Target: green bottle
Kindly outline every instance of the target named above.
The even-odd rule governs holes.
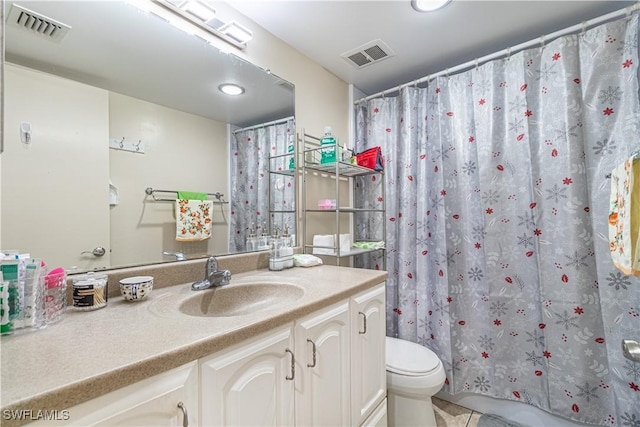
[[[294,137],[293,135],[289,135],[289,137],[287,147],[287,152],[291,155],[289,159],[289,169],[291,170],[295,169],[295,157],[294,150],[295,152],[294,141]]]
[[[337,151],[336,139],[332,135],[332,130],[331,126],[325,126],[325,133],[324,137],[320,140],[321,148],[321,164],[334,163],[337,159]]]

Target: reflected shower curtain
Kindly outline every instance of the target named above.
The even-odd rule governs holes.
[[[608,240],[609,172],[640,147],[640,109],[638,103],[638,16],[596,27],[582,34],[560,38],[542,48],[531,49],[454,76],[436,78],[424,88],[405,87],[398,97],[371,100],[356,107],[356,150],[381,145],[386,161],[387,253],[387,316],[388,334],[423,344],[436,352],[446,366],[445,392],[472,392],[526,403],[563,417],[597,425],[640,426],[640,366],[623,358],[620,348],[622,338],[640,339],[640,279],[623,275],[611,263]],[[380,198],[378,183],[362,182],[357,204]],[[364,217],[365,227],[380,227]]]
[[[260,228],[260,233],[265,224],[269,235],[277,229],[281,234],[287,227],[292,234],[295,229],[295,213],[279,213],[269,216],[269,211],[287,211],[295,209],[295,193],[293,176],[269,174],[270,157],[287,153],[287,144],[290,136],[295,137],[295,123],[293,118],[281,123],[233,132],[230,143],[230,182],[231,190],[229,252],[245,251],[246,239],[250,228]],[[289,156],[271,159],[271,171],[280,171],[288,169]]]

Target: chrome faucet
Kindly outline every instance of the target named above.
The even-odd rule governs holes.
[[[168,256],[175,256],[177,262],[178,261],[182,261],[187,259],[186,255],[184,253],[180,252],[171,252],[165,251],[164,250],[163,255]]]
[[[221,286],[229,284],[231,277],[231,272],[227,270],[218,271],[218,263],[215,257],[211,255],[207,260],[205,268],[205,277],[203,281],[194,282],[191,286],[192,290],[203,290]]]

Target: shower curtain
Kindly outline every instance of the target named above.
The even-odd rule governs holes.
[[[286,172],[289,168],[289,156],[269,158],[287,153],[287,147],[290,137],[295,138],[295,123],[293,118],[279,123],[250,128],[246,130],[238,129],[231,134],[230,147],[230,182],[231,190],[229,240],[229,252],[246,251],[246,238],[251,228],[258,229],[260,233],[266,228],[266,233],[270,235],[277,230],[281,234],[288,229],[290,234],[295,232],[295,213],[287,212],[295,210],[295,183],[293,174],[269,173],[269,171]],[[270,216],[269,212],[279,211]]]
[[[623,358],[620,348],[622,338],[640,339],[640,279],[623,275],[611,263],[608,240],[609,172],[640,147],[640,110],[638,100],[638,16],[634,16],[566,37],[456,75],[435,78],[426,88],[404,87],[398,97],[372,99],[356,106],[356,150],[382,146],[386,164],[387,318],[388,334],[423,344],[436,352],[446,367],[445,393],[470,392],[527,403],[559,416],[595,425],[640,426],[640,366]],[[362,181],[356,202],[361,205],[380,199],[380,182]],[[382,225],[367,216],[356,220],[379,234]]]

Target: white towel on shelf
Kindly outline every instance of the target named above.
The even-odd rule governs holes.
[[[344,254],[351,251],[352,246],[352,242],[351,235],[347,233],[348,234],[340,234],[339,240],[340,244],[340,254]]]
[[[330,235],[314,235],[313,240],[313,245],[314,247],[312,253],[316,255],[335,255],[335,239],[333,234]],[[326,246],[326,248],[320,248],[314,246]]]
[[[176,199],[176,241],[201,241],[211,238],[211,234],[213,218],[212,212],[213,210],[213,201],[209,200],[194,200]]]
[[[330,235],[314,235],[313,242],[313,246],[325,246],[328,248],[313,248],[313,254],[320,255],[336,255],[336,237],[335,233]],[[339,234],[340,254],[344,254],[350,251],[352,246],[351,234],[346,233],[346,234]]]

